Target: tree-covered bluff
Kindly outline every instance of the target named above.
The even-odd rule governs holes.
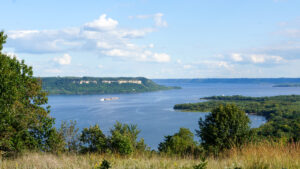
[[[107,94],[128,93],[132,93],[149,92],[154,91],[174,89],[178,89],[180,87],[170,87],[159,85],[149,79],[142,77],[123,77],[113,78],[91,77],[42,77],[42,88],[50,94]]]

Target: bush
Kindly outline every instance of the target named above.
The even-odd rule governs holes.
[[[84,128],[80,137],[80,140],[83,144],[81,150],[83,152],[89,152],[102,153],[106,151],[107,147],[107,139],[97,124],[88,128]]]
[[[112,136],[110,141],[111,143],[111,150],[115,153],[119,153],[123,155],[127,155],[132,153],[133,151],[134,150],[130,140],[129,137],[125,136],[118,132],[114,132]]]
[[[194,134],[188,129],[184,128],[180,128],[179,132],[174,134],[173,136],[165,136],[165,141],[160,143],[158,149],[161,153],[162,152],[169,154],[188,155],[198,155],[201,153],[201,149],[200,148],[194,140]]]
[[[135,151],[143,152],[149,149],[145,144],[143,139],[140,139],[140,141],[137,141],[138,135],[140,132],[140,130],[138,130],[137,125],[133,125],[123,124],[119,122],[116,122],[113,129],[110,130],[111,134],[110,143],[111,143],[110,147],[113,152],[117,152],[123,154],[129,154]]]

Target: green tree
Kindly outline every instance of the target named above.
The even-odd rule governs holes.
[[[47,93],[42,90],[41,83],[39,79],[33,77],[32,67],[27,66],[24,62],[8,56],[1,51],[5,42],[7,37],[4,32],[0,32],[0,151],[9,152],[19,152],[26,149],[34,149],[45,150],[49,149],[49,133],[54,132],[55,129],[52,128],[54,121],[49,115],[49,107],[44,108],[48,100]]]
[[[134,151],[139,151],[141,152],[147,150],[148,148],[145,144],[143,139],[140,139],[140,141],[137,141],[139,132],[141,131],[137,128],[137,125],[133,125],[123,124],[119,122],[116,122],[113,129],[110,130],[111,134],[111,149],[116,152],[123,154],[129,154]]]
[[[82,152],[92,152],[103,153],[106,151],[107,147],[107,139],[98,125],[93,125],[95,126],[91,126],[88,128],[84,128],[80,137],[80,141],[83,143],[82,148]]]
[[[250,121],[248,117],[245,112],[239,109],[236,105],[232,104],[223,105],[221,104],[216,108],[208,115],[204,121],[201,117],[199,121],[199,126],[200,130],[196,130],[197,134],[201,139],[202,144],[206,150],[211,153],[217,154],[221,151],[231,148],[235,146],[239,147],[249,140],[250,136],[250,127],[249,125]]]
[[[110,142],[112,152],[122,154],[120,155],[125,155],[130,154],[134,151],[134,147],[132,146],[131,141],[129,137],[125,135],[123,135],[119,132],[114,132],[111,137]]]
[[[173,136],[165,136],[165,141],[160,143],[158,149],[161,153],[162,152],[169,154],[188,155],[198,155],[201,153],[201,149],[200,148],[194,140],[194,135],[189,129],[185,128],[180,128],[179,132],[174,134]]]

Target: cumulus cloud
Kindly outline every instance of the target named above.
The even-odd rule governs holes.
[[[7,46],[15,48],[16,51],[20,53],[43,53],[60,52],[68,50],[72,50],[77,49],[83,47],[84,41],[79,37],[80,29],[76,28],[70,28],[72,29],[54,30],[42,30],[40,31],[36,30],[22,31],[24,30],[16,31],[8,31],[8,39]]]
[[[65,54],[61,57],[57,57],[53,59],[54,61],[61,65],[69,65],[71,62],[71,56],[69,54]]]
[[[171,58],[168,54],[164,53],[155,53],[153,56],[154,61],[159,62],[168,62],[172,59]]]
[[[23,53],[67,53],[71,51],[82,51],[95,52],[101,56],[104,55],[124,59],[128,59],[137,61],[166,62],[170,60],[170,55],[163,53],[155,53],[148,51],[153,49],[155,44],[145,45],[139,45],[131,42],[133,39],[142,38],[148,34],[157,30],[157,28],[128,29],[118,28],[118,21],[108,17],[105,13],[96,20],[87,23],[80,27],[68,28],[57,30],[28,30],[8,31],[8,41],[7,46],[14,48],[16,52]],[[65,55],[64,57],[55,59],[56,62],[62,65],[68,63],[68,59]],[[163,19],[157,19],[157,23],[164,24]],[[160,13],[157,17],[163,17]]]
[[[273,63],[278,64],[284,61],[284,60],[281,56],[265,54],[256,53],[250,54],[234,53],[230,55],[230,57],[232,62],[236,62],[244,64],[275,64]]]
[[[106,14],[102,14],[97,20],[95,20],[92,22],[87,23],[84,25],[85,29],[98,31],[101,30],[99,31],[104,31],[111,30],[116,28],[118,24],[118,21],[115,20],[111,18],[107,18],[107,15]]]

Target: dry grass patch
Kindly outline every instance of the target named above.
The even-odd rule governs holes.
[[[69,154],[56,155],[45,153],[29,153],[15,159],[4,159],[0,160],[0,169],[91,169],[100,164],[105,159],[110,162],[113,169],[192,169],[194,165],[198,164],[202,161],[190,158],[166,157],[155,155],[151,155],[137,154],[129,156],[109,155],[110,154],[102,155],[95,154],[77,155],[67,155]],[[206,160],[208,161],[207,168],[210,169],[219,169],[239,167],[245,169],[280,169],[284,168],[291,169],[300,169],[300,143],[291,144],[286,146],[278,144],[273,144],[263,143],[256,145],[249,145],[240,151],[237,149],[233,149],[223,154],[223,157],[215,158],[211,157]]]

